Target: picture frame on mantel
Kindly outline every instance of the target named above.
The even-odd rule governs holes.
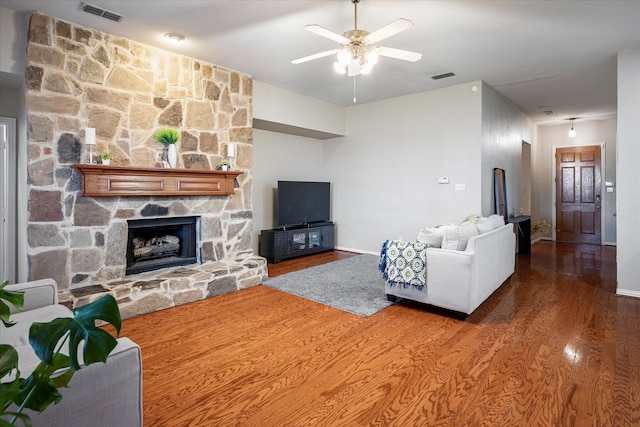
[[[508,218],[508,206],[507,199],[506,178],[506,174],[504,170],[500,168],[494,168],[494,213],[502,215],[506,222]]]

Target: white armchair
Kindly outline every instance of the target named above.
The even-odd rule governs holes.
[[[28,410],[24,411],[31,417],[34,426],[96,427],[101,426],[108,427],[117,426],[130,427],[141,426],[143,421],[142,404],[142,364],[140,347],[128,338],[119,338],[118,343],[109,356],[106,363],[95,363],[81,369],[75,373],[68,387],[60,390],[64,398],[56,405],[51,405],[41,413]],[[8,286],[4,289],[25,292],[23,312],[12,311],[11,321],[16,323],[13,327],[0,329],[0,343],[12,345],[18,351],[21,376],[26,377],[33,371],[40,361],[31,347],[28,340],[29,327],[34,322],[47,322],[57,318],[74,316],[72,311],[57,302],[57,283],[50,278],[36,281]]]

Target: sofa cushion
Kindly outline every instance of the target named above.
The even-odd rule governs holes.
[[[28,377],[31,373],[40,362],[29,342],[28,336],[30,327],[33,322],[49,322],[57,318],[62,318],[73,317],[73,313],[66,307],[62,305],[54,304],[35,309],[17,313],[12,315],[10,320],[16,324],[9,328],[2,329],[2,334],[0,334],[0,343],[12,345],[18,352],[19,369],[23,377]]]
[[[446,227],[453,224],[442,224],[431,227],[426,227],[421,229],[418,234],[417,241],[428,245],[431,247],[439,248],[441,247],[444,234]]]
[[[446,249],[464,251],[467,246],[468,240],[472,237],[479,234],[477,226],[474,223],[468,222],[458,226],[453,225],[451,226],[445,227],[441,248]]]

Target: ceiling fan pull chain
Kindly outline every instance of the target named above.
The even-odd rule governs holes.
[[[353,98],[353,102],[355,103],[357,102],[356,95],[356,76],[354,76],[353,79],[353,91],[354,95]]]

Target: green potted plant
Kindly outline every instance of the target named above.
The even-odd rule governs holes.
[[[26,408],[36,411],[44,411],[51,403],[58,403],[63,397],[58,389],[67,386],[76,371],[82,368],[78,359],[79,345],[83,345],[83,359],[85,366],[97,362],[105,362],[108,356],[118,343],[113,336],[101,328],[96,327],[96,321],[101,320],[113,326],[119,335],[121,327],[121,318],[117,303],[113,296],[108,295],[81,307],[74,309],[74,318],[58,318],[46,323],[33,322],[29,331],[29,342],[41,361],[28,378],[22,378],[18,368],[18,353],[15,348],[7,344],[0,344],[0,427],[15,425],[17,420],[21,420],[24,425],[31,426],[31,419],[22,411]],[[10,312],[7,301],[19,310],[23,310],[24,294],[4,289],[9,282],[5,281],[0,286],[0,327],[8,328],[14,325],[9,318]],[[9,409],[13,403],[18,409]],[[67,355],[60,351],[67,348]]]
[[[110,165],[111,159],[112,161],[114,157],[113,154],[106,152],[108,153],[102,153],[101,152],[100,157],[102,160],[102,164],[105,165]]]
[[[177,164],[177,151],[175,145],[179,138],[178,132],[174,130],[169,128],[165,128],[160,130],[154,134],[154,138],[159,142],[164,143],[167,147],[167,160],[171,168],[175,168]]]
[[[231,164],[228,160],[224,160],[218,164],[216,169],[224,171],[230,170],[231,168]]]

